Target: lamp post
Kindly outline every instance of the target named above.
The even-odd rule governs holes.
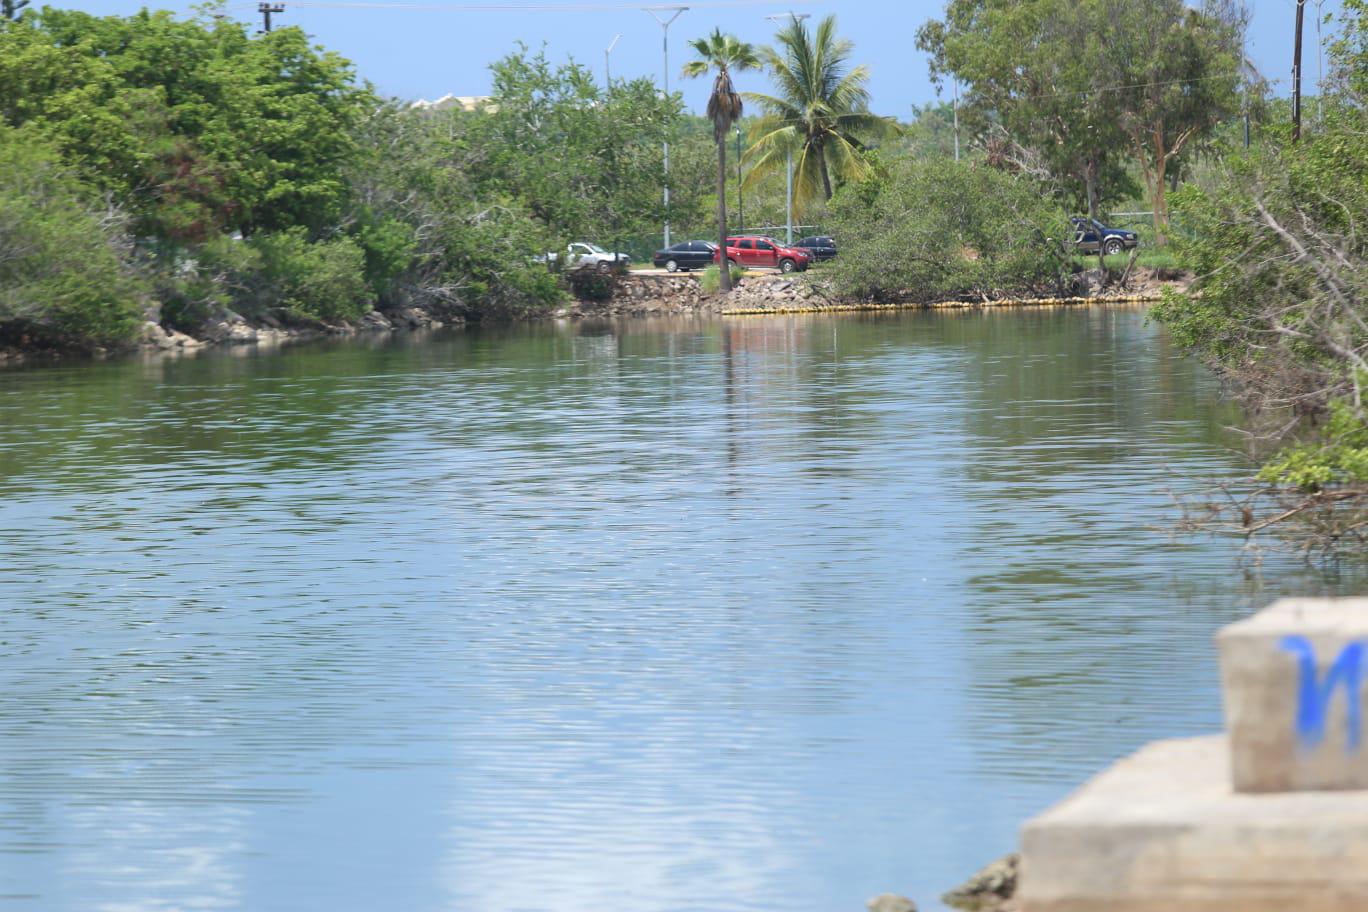
[[[786,150],[786,243],[791,246],[793,242],[793,214],[792,210],[793,194],[793,174],[792,149],[791,144]],[[809,13],[797,13],[791,11],[785,14],[766,16],[768,20],[777,22],[787,18],[796,23],[811,17]]]
[[[643,8],[661,25],[663,36],[663,87],[665,96],[668,102],[669,92],[668,28],[684,11],[688,10],[688,6],[652,6]],[[663,194],[665,213],[663,236],[665,249],[670,247],[669,203],[669,147],[668,133],[663,145],[664,187]],[[663,18],[663,13],[672,13],[667,18]]]
[[[622,36],[621,34],[617,34],[605,50],[605,84],[606,90],[611,91],[610,53],[611,53]]]

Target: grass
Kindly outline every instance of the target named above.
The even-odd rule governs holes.
[[[1142,248],[1136,260],[1136,267],[1156,269],[1178,269],[1179,265],[1177,258],[1168,250],[1146,250]],[[1104,257],[1104,263],[1108,269],[1124,269],[1130,257],[1130,251]],[[1097,258],[1095,254],[1075,255],[1075,262],[1084,269],[1094,268],[1097,264]]]

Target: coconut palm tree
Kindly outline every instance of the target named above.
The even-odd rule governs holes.
[[[829,200],[833,193],[833,174],[838,181],[857,180],[869,169],[864,147],[858,137],[882,138],[901,132],[895,120],[869,113],[868,68],[863,65],[846,68],[853,43],[836,37],[836,18],[832,14],[821,21],[813,34],[797,16],[775,35],[780,49],[764,48],[763,57],[777,88],[777,96],[745,92],[745,98],[758,104],[765,113],[749,131],[752,145],[743,158],[751,164],[746,186],[785,166],[787,152],[795,155],[794,205],[800,212],[817,200]]]
[[[708,101],[706,113],[713,123],[718,152],[718,212],[720,289],[724,294],[731,290],[730,269],[726,261],[727,231],[725,194],[727,176],[726,161],[726,140],[733,123],[740,118],[743,107],[742,97],[735,91],[730,72],[759,68],[760,60],[753,46],[715,29],[710,36],[693,40],[689,44],[698,56],[683,67],[682,75],[687,78],[700,77],[716,70],[712,93]]]

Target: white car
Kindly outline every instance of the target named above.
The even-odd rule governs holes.
[[[631,264],[631,258],[626,254],[609,252],[594,244],[586,242],[575,242],[568,245],[565,252],[567,270],[591,269],[605,274],[611,272],[617,263],[624,269]],[[561,256],[553,252],[543,255],[548,265],[554,264]]]

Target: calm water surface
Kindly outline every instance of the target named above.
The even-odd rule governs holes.
[[[902,891],[924,904],[1012,845],[1018,825],[1109,761],[1154,738],[1212,731],[1220,722],[1211,633],[1281,593],[1353,587],[1287,563],[1242,570],[1237,543],[1171,539],[1169,489],[1243,470],[1215,384],[1134,310],[1041,311],[520,327],[291,349],[278,353],[31,369],[0,375],[0,909],[495,912],[857,912],[875,892]]]

